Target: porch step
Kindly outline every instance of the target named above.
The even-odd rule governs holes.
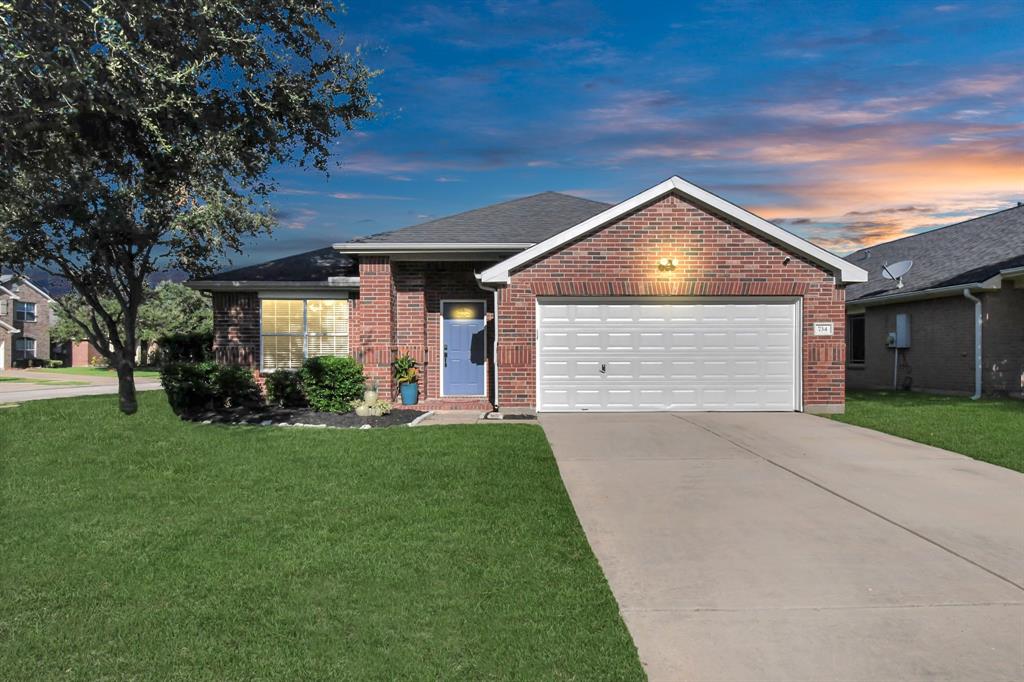
[[[466,398],[450,397],[448,398],[435,398],[422,400],[415,405],[402,405],[399,401],[393,404],[393,409],[411,409],[425,411],[434,410],[438,411],[447,410],[467,410],[485,412],[493,411],[493,406],[487,399],[470,397]]]

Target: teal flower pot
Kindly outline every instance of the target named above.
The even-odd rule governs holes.
[[[412,383],[404,383],[400,385],[400,391],[402,403],[404,405],[415,405],[418,401],[418,385],[417,381]]]

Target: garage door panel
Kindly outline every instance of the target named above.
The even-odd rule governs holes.
[[[609,303],[543,303],[538,306],[538,405],[541,410],[787,410],[796,409],[796,305],[792,303]]]

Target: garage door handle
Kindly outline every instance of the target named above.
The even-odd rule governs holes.
[[[600,367],[600,372],[603,374],[607,373],[606,372],[606,364],[604,363],[602,363]]]

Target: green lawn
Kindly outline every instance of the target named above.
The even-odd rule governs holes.
[[[643,679],[642,668],[609,589],[577,521],[542,431],[537,426],[504,424],[381,429],[372,431],[220,426],[179,422],[170,412],[162,392],[140,393],[141,412],[132,418],[120,415],[111,396],[39,401],[0,411],[0,679],[282,679]]]
[[[101,367],[64,367],[62,368],[33,368],[33,371],[38,371],[50,373],[95,376],[108,376],[116,379],[116,373],[113,369]],[[150,378],[159,377],[159,370],[138,369],[134,372],[134,376],[138,378]]]
[[[873,429],[964,454],[976,459],[1024,472],[1024,401],[1009,399],[984,399],[975,401],[962,397],[939,396],[919,393],[882,391],[848,393],[845,414],[832,416],[837,420]]]

